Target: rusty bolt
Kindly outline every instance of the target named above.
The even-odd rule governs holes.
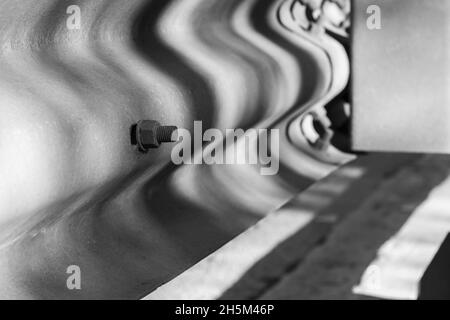
[[[158,148],[162,143],[175,142],[172,138],[173,133],[177,130],[177,126],[165,126],[161,125],[158,121],[152,120],[141,120],[131,127],[131,141],[132,145],[137,145],[139,151],[145,153],[149,151],[149,149]]]

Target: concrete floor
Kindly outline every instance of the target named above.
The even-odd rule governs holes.
[[[344,167],[325,179],[317,183],[288,204],[233,241],[174,280],[149,295],[148,299],[163,298],[207,299],[214,298],[237,299],[347,299],[390,298],[413,299],[417,297],[420,279],[450,227],[450,203],[444,199],[449,192],[450,157],[434,155],[370,155],[362,158]]]

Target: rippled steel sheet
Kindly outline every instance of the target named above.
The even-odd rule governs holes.
[[[302,30],[291,13],[295,1],[263,0],[78,0],[82,15],[82,29],[67,31],[67,8],[73,1],[41,0],[1,0],[0,5],[0,176],[0,298],[140,298],[203,258],[316,181],[353,158],[332,148],[320,153],[312,150],[299,131],[299,122],[307,110],[323,112],[321,108],[345,88],[349,74],[348,58],[343,46],[325,33],[309,34]],[[174,166],[170,160],[170,145],[143,156],[129,144],[129,128],[134,122],[147,118],[191,129],[194,120],[202,120],[205,128],[281,128],[280,171],[277,176],[261,176],[257,166]],[[82,290],[67,290],[67,269],[68,265],[78,265],[82,273]]]

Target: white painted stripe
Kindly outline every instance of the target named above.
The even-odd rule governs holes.
[[[268,254],[281,243],[310,223],[321,209],[326,207],[347,189],[350,183],[361,176],[365,172],[354,163],[339,170],[329,178],[323,180],[295,198],[295,206],[289,205],[269,215],[254,226],[173,280],[159,288],[144,298],[149,300],[166,299],[181,299],[185,300],[217,299],[224,292],[239,280],[254,264]],[[317,196],[324,188],[328,191],[326,195],[317,200]]]
[[[450,192],[450,177],[434,189],[427,200],[417,208],[399,232],[390,239],[379,249],[377,258],[372,262],[363,275],[359,285],[353,289],[354,293],[374,297],[396,299],[417,299],[419,292],[420,280],[446,236],[450,229],[450,213],[448,209],[448,196]]]

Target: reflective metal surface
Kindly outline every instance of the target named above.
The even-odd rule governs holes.
[[[66,30],[67,8],[73,1],[42,0],[0,1],[0,176],[0,298],[141,298],[209,254],[308,187],[354,157],[343,153],[332,146],[319,150],[312,147],[300,130],[304,115],[311,111],[324,115],[324,107],[345,88],[349,74],[349,62],[343,45],[324,32],[322,24],[306,32],[297,22],[296,1],[284,0],[147,0],[78,0],[82,15],[81,30]],[[278,176],[261,176],[257,166],[173,165],[170,160],[171,145],[142,155],[129,142],[129,127],[141,119],[151,119],[191,129],[194,120],[202,120],[204,128],[279,128],[281,133]],[[82,290],[66,290],[67,268],[70,264],[79,266],[83,276]],[[201,156],[201,150],[196,149],[193,157]]]

